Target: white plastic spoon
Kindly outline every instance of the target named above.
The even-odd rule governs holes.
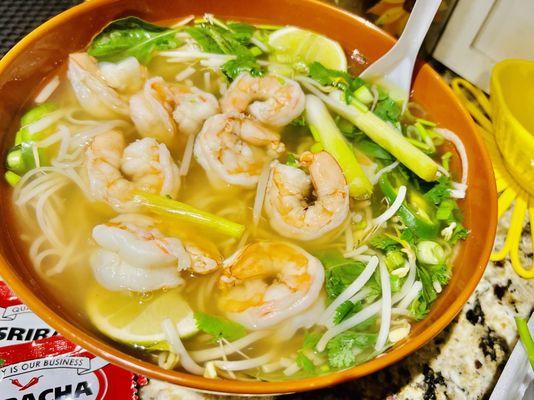
[[[441,0],[417,0],[402,34],[396,44],[383,56],[367,68],[360,76],[367,80],[374,81],[387,88],[391,91],[390,96],[399,101],[403,101],[403,109],[405,109],[410,93],[413,69],[420,48],[435,15],[440,5]]]

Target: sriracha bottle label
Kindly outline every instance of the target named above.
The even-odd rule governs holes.
[[[57,332],[39,318],[25,305],[18,299],[4,282],[0,281],[0,347],[43,339],[57,334]]]
[[[0,370],[0,400],[82,399],[92,400],[113,399],[136,399],[135,378],[134,374],[115,366],[100,358],[96,357],[60,336],[56,336],[38,341],[5,347],[0,349],[0,359],[4,360]]]

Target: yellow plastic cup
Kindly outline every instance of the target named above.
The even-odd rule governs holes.
[[[495,139],[507,169],[520,186],[531,195],[534,196],[534,61],[508,59],[495,64],[491,77],[491,97],[493,124]]]

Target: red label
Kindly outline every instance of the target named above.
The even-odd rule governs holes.
[[[0,400],[40,400],[61,399],[108,400],[136,399],[134,374],[113,365],[104,360],[89,353],[62,337],[57,336],[39,341],[4,347],[0,351],[0,358],[5,361],[0,370]]]
[[[43,339],[54,335],[58,333],[39,318],[25,305],[18,299],[4,282],[0,281],[0,347]]]

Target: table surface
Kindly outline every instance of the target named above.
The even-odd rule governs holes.
[[[490,263],[482,280],[459,316],[442,333],[416,353],[393,366],[368,377],[316,392],[284,396],[284,399],[344,400],[361,398],[370,399],[384,399],[388,397],[399,399],[485,399],[491,391],[507,358],[518,337],[513,319],[515,315],[526,316],[530,314],[534,305],[534,283],[523,280],[514,273],[508,259],[502,262]],[[0,55],[4,55],[21,37],[52,16],[80,2],[76,0],[1,0],[0,5]],[[191,394],[187,398],[179,388],[159,382],[151,382],[141,393],[141,399],[193,399],[204,398]],[[529,242],[530,228],[527,224],[520,253],[526,266],[531,264],[533,256],[532,247]],[[506,214],[499,224],[496,245],[499,249],[502,245],[510,218]],[[353,10],[359,10],[358,1],[341,1],[342,5]]]

